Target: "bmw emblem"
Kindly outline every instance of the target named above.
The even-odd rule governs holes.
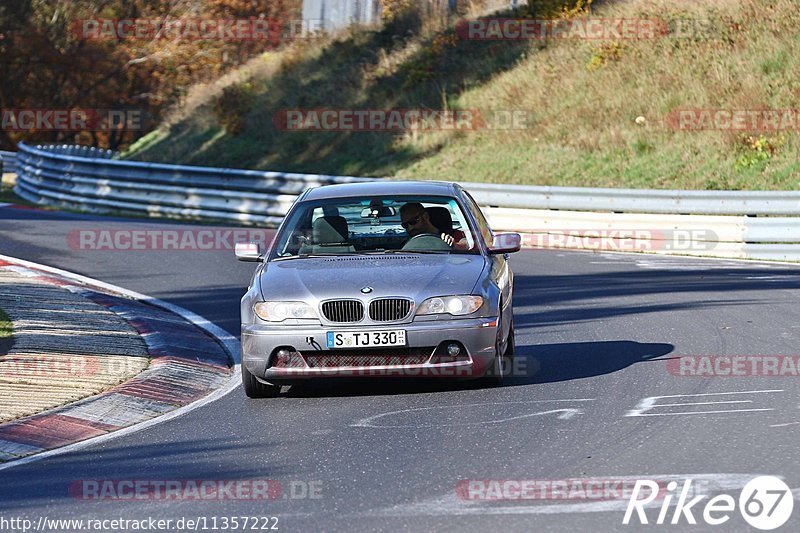
[[[371,293],[373,290],[373,288],[368,286],[366,286],[361,289],[361,291],[362,293],[367,294]]]

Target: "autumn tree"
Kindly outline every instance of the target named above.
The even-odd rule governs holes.
[[[283,41],[258,39],[193,38],[180,34],[155,33],[144,38],[114,38],[102,33],[99,38],[88,37],[82,24],[89,20],[115,21],[141,19],[151,21],[255,19],[289,21],[300,17],[301,0],[108,0],[102,1],[76,0],[15,0],[0,4],[0,109],[101,109],[134,110],[144,117],[141,128],[97,131],[16,131],[0,127],[0,147],[10,149],[17,141],[40,142],[77,142],[116,149],[131,142],[155,126],[166,109],[177,103],[192,83],[211,80],[262,52],[278,45]]]

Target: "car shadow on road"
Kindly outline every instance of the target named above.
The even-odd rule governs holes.
[[[636,363],[655,360],[672,352],[675,346],[668,343],[644,343],[628,340],[605,341],[517,346],[517,353],[501,387],[513,387],[540,383],[557,382],[603,375],[619,371]],[[336,397],[357,396],[413,394],[482,389],[499,387],[485,379],[465,380],[406,377],[408,378],[344,378],[333,381],[321,381],[292,386],[283,396],[289,398]]]
[[[674,345],[667,343],[643,343],[627,340],[610,341],[548,344],[523,347],[524,358],[520,358],[520,367],[525,361],[525,367],[518,370],[519,377],[512,377],[512,380],[522,380],[523,384],[557,382],[609,374],[623,369],[636,363],[655,360],[674,351]]]

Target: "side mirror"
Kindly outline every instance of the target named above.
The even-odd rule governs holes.
[[[511,253],[519,251],[521,247],[521,235],[518,233],[501,233],[495,235],[492,246],[489,249],[489,253],[494,254],[500,254]]]
[[[260,245],[255,242],[249,242],[247,243],[235,243],[235,255],[238,261],[252,262],[260,261],[262,257]]]

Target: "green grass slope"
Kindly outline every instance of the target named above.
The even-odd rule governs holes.
[[[708,33],[680,39],[675,33],[657,39],[588,41],[575,39],[478,42],[459,39],[453,27],[421,37],[407,31],[414,25],[401,19],[378,31],[353,32],[333,40],[309,42],[260,57],[225,79],[193,89],[185,104],[164,124],[132,146],[126,157],[142,160],[285,171],[545,185],[696,189],[800,189],[800,147],[794,127],[786,131],[682,131],[670,126],[667,118],[678,109],[800,109],[800,13],[794,0],[715,0],[618,0],[594,5],[588,17],[656,18],[669,21],[701,21]],[[282,109],[428,109],[477,110],[486,117],[497,111],[524,110],[530,118],[525,128],[502,130],[403,132],[289,132],[277,128],[272,117]],[[552,2],[533,1],[533,17],[554,17]]]

